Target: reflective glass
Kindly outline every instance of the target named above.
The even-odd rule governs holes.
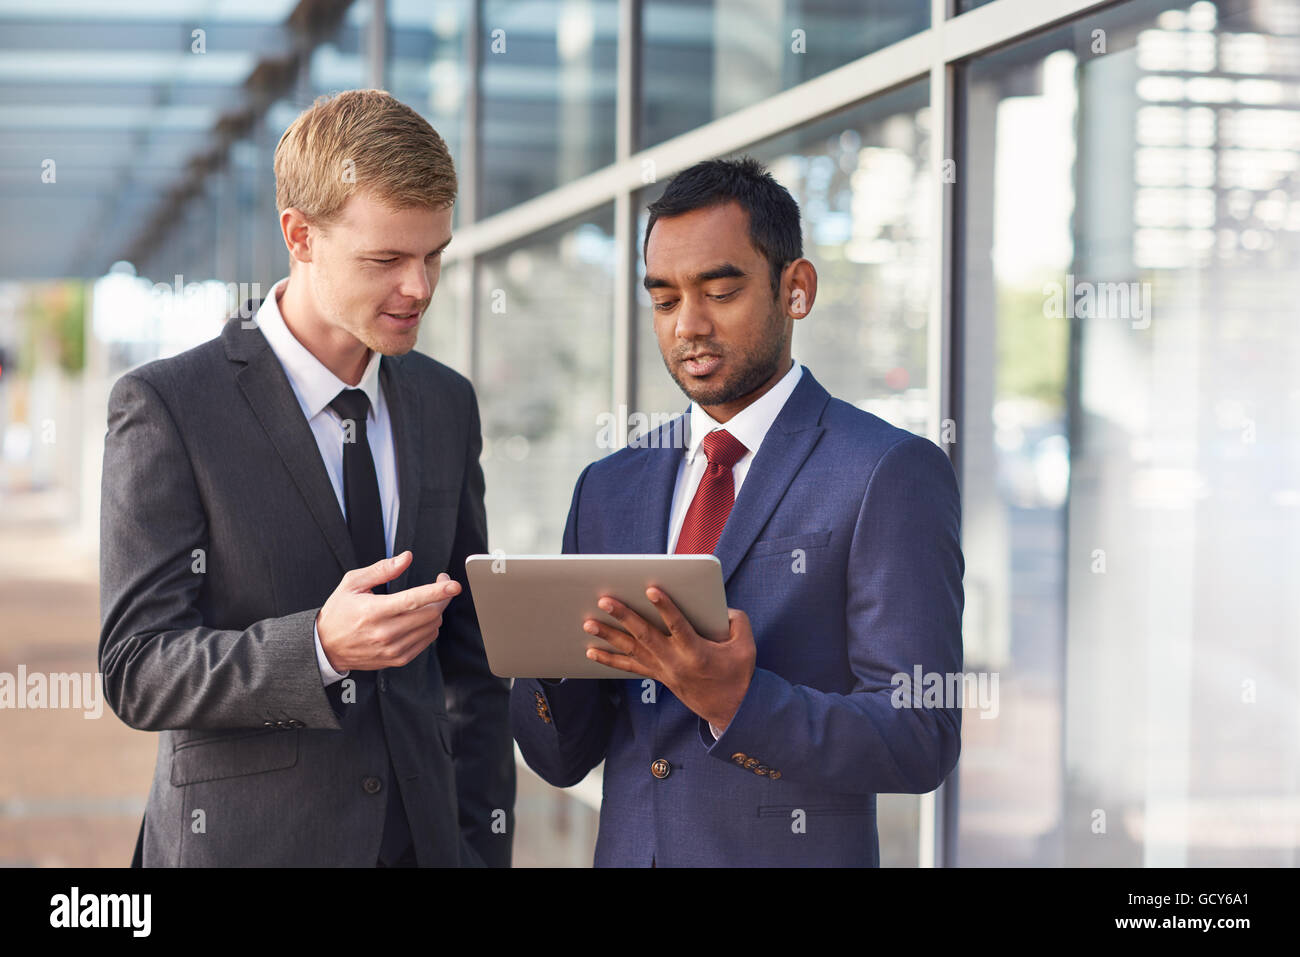
[[[425,117],[445,141],[464,186],[465,106],[471,84],[468,72],[469,40],[468,32],[472,5],[470,0],[452,0],[431,4],[418,0],[388,0],[389,56],[386,88],[396,97]],[[454,223],[459,224],[463,204],[457,203]]]
[[[642,4],[641,103],[640,146],[651,146],[796,85],[928,28],[930,3],[913,0],[648,0]]]
[[[574,485],[583,467],[603,453],[595,446],[600,417],[609,407],[612,388],[613,231],[612,208],[608,206],[578,221],[567,223],[484,258],[479,272],[478,349],[475,380],[483,420],[485,477],[490,546],[508,553],[558,553]]]
[[[499,212],[609,164],[614,160],[617,30],[617,0],[485,0],[480,45],[482,96],[480,139],[482,174],[481,211],[484,216]]]
[[[1300,329],[1295,322],[1300,246],[1300,60],[1294,7],[1267,4],[1142,2],[1128,4],[971,63],[962,76],[966,157],[957,174],[963,200],[962,409],[957,447],[962,466],[967,605],[964,623],[967,666],[1000,676],[997,713],[966,711],[961,765],[959,864],[1204,866],[1297,864],[1300,752],[1294,732],[1300,614],[1292,598],[1300,571]]]

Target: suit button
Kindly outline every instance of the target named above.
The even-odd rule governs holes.
[[[275,727],[275,721],[267,720],[263,722],[263,727],[271,728]]]
[[[760,762],[754,758],[749,758],[744,762],[743,767],[748,770],[752,770],[759,766]]]
[[[738,765],[743,767],[748,757],[745,753],[738,752],[732,755],[731,760]]]
[[[671,767],[668,761],[662,758],[654,761],[651,766],[651,774],[658,779],[663,779],[669,776],[671,771]]]
[[[761,776],[765,776],[769,773],[770,769],[766,766],[761,764],[753,769],[754,773]]]
[[[382,782],[379,778],[371,776],[363,777],[362,786],[364,791],[369,794],[377,794],[382,788]]]
[[[774,769],[769,771],[768,775],[770,780],[779,780],[782,776],[780,771]]]
[[[305,724],[301,721],[296,719],[292,719],[289,723],[290,728],[299,729],[305,727]]]

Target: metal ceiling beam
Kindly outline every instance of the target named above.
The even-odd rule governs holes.
[[[269,51],[282,46],[285,38],[285,22],[261,23],[218,21],[200,16],[181,20],[149,21],[110,19],[64,21],[44,19],[19,21],[4,19],[4,29],[0,36],[0,50],[11,50],[52,52],[62,50],[92,55],[96,52],[120,53],[133,50],[191,52],[193,30],[202,28],[206,47],[211,50],[235,50],[245,52]]]

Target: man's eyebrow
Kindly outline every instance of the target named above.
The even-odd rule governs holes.
[[[395,256],[399,257],[413,255],[405,250],[387,249],[379,250],[363,250],[357,254],[364,257],[381,257],[386,256],[391,257]],[[427,255],[443,252],[451,242],[451,236],[447,240],[434,250]]]
[[[701,283],[724,278],[744,278],[748,275],[738,267],[730,263],[724,263],[701,272],[692,277],[694,283]]]
[[[738,267],[731,263],[723,263],[697,273],[690,278],[693,285],[719,279],[734,278],[747,278],[748,274]],[[647,275],[644,281],[644,285],[647,290],[658,288],[670,288],[674,285],[666,279]]]

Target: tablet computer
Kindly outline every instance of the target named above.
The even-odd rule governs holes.
[[[652,584],[665,592],[702,637],[724,641],[729,633],[726,598],[719,559],[711,555],[637,555],[615,554],[525,555],[470,555],[465,566],[490,668],[499,677],[552,678],[637,678],[634,673],[621,671],[586,659],[585,652],[590,646],[617,653],[607,642],[582,630],[587,617],[621,628],[616,620],[598,609],[597,602],[602,595],[613,596],[666,633],[661,615],[644,593]]]

